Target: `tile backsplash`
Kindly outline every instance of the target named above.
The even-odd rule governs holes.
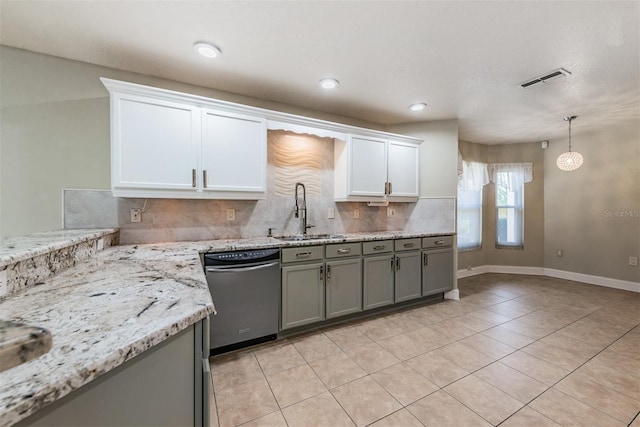
[[[297,234],[299,223],[293,214],[295,182],[302,181],[308,187],[307,198],[308,224],[314,225],[309,233],[343,233],[380,231],[451,232],[455,230],[455,200],[450,198],[434,199],[421,199],[415,203],[392,203],[388,206],[396,211],[393,217],[387,217],[387,207],[370,207],[365,203],[343,202],[336,203],[333,199],[333,139],[269,130],[268,142],[267,199],[254,201],[232,200],[144,199],[114,198],[109,190],[79,190],[65,189],[64,194],[64,228],[91,228],[120,227],[120,244],[220,239],[266,236],[269,228],[275,228],[274,235]],[[143,208],[141,223],[130,223],[130,209]],[[321,156],[321,161],[309,162],[304,153],[310,151]],[[227,221],[227,209],[235,209],[235,220]],[[304,151],[296,150],[296,143],[307,145]],[[329,208],[334,210],[335,219],[328,219]],[[357,210],[358,218],[353,214]]]

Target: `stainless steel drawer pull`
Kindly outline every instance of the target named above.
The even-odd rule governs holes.
[[[312,254],[312,252],[299,252],[301,253],[296,253],[296,257],[301,257],[299,258],[311,256]]]
[[[205,170],[203,170],[203,188],[207,188],[207,171]]]
[[[424,266],[428,266],[428,256],[425,252],[423,255],[423,264]]]
[[[381,250],[385,249],[385,245],[376,245],[378,246],[374,246],[373,249],[374,250]]]
[[[414,243],[406,243],[402,245],[404,246],[402,247],[406,248],[410,248],[414,246]]]
[[[192,169],[192,187],[195,188],[196,186],[196,178],[197,180],[196,173],[196,169]]]
[[[436,245],[442,245],[446,242],[443,240],[437,240],[433,243]]]
[[[342,254],[346,254],[351,252],[351,248],[346,248],[342,249],[338,249],[337,252],[337,253]]]

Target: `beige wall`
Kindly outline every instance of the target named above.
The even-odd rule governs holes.
[[[567,149],[567,140],[552,140],[545,154],[545,267],[555,269],[636,282],[640,282],[640,267],[628,266],[629,256],[640,257],[640,126],[637,121],[624,128],[610,128],[588,134],[575,133],[579,121],[574,122],[573,149],[584,156],[584,165],[574,172],[561,172],[555,165],[556,157]],[[557,250],[563,250],[563,257],[556,256]]]
[[[495,248],[496,223],[495,200],[495,185],[490,183],[483,188],[483,241],[481,250],[460,252],[458,260],[459,269],[487,265],[526,266],[544,267],[544,155],[539,143],[500,145],[485,145],[460,142],[460,150],[464,159],[468,161],[479,161],[489,163],[533,163],[533,181],[525,184],[524,217],[524,249],[517,249]]]
[[[380,125],[274,103],[180,83],[6,47],[0,47],[0,237],[62,228],[62,188],[110,189],[109,128],[109,104],[108,93],[98,78],[106,77],[196,94],[310,117],[383,130]]]

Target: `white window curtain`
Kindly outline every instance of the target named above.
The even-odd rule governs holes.
[[[496,247],[520,248],[524,247],[524,184],[533,180],[532,163],[513,163],[509,164],[489,164],[489,171],[490,181],[495,184],[496,204]]]
[[[457,217],[458,225],[457,229],[458,237],[458,250],[470,250],[479,249],[482,244],[482,189],[489,181],[487,164],[483,163],[462,161],[461,167],[462,171],[459,177],[458,188],[458,204]]]

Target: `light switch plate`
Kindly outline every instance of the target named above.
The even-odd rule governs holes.
[[[632,256],[630,257],[628,262],[630,266],[638,266],[638,257],[634,257]]]
[[[328,216],[327,214],[328,219],[334,219],[335,217],[335,212],[334,208],[330,207],[329,209],[328,207]]]
[[[226,216],[228,221],[235,221],[235,209],[231,208],[230,208],[226,210]]]
[[[360,217],[359,213],[359,209],[354,209],[353,212],[353,217],[354,219],[358,219]]]

